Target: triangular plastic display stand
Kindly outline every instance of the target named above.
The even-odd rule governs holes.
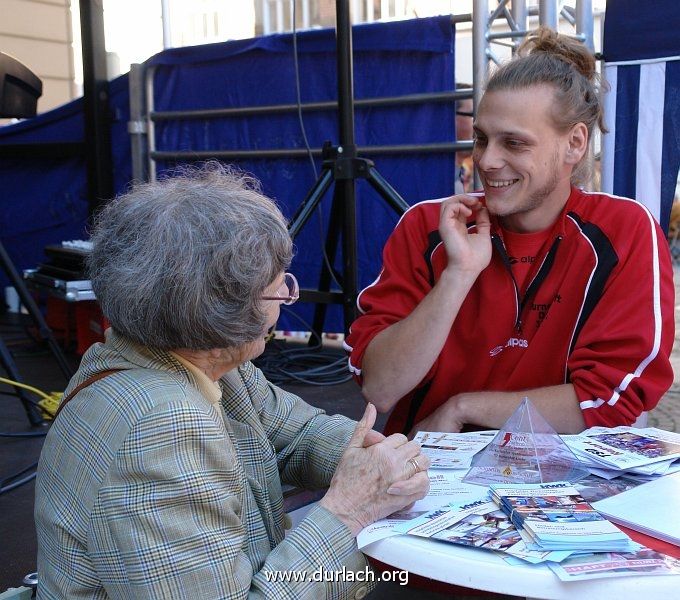
[[[543,417],[526,396],[515,411],[486,448],[473,457],[470,470],[462,480],[466,483],[485,485],[492,483],[541,483],[559,481],[574,482],[588,475],[589,471],[580,465],[577,458],[552,427]]]

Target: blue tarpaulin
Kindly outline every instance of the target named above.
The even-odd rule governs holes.
[[[260,38],[165,51],[149,59],[145,65],[154,68],[154,109],[158,111],[211,109],[296,103],[296,89],[292,34],[278,34]],[[28,268],[41,261],[45,244],[86,236],[87,203],[84,159],[53,160],[5,159],[0,160],[0,236],[19,268]],[[353,26],[354,94],[357,99],[454,90],[454,32],[449,16],[407,21]],[[252,150],[305,147],[297,113],[290,112],[266,115],[166,121],[156,123],[156,146],[159,151]],[[426,103],[409,106],[357,108],[354,120],[357,146],[397,145],[448,142],[455,140],[453,103]],[[424,154],[370,155],[381,175],[411,204],[429,198],[447,196],[454,187],[454,154]],[[316,30],[297,33],[301,103],[337,99],[335,30]],[[357,209],[360,286],[365,286],[377,276],[380,266],[382,245],[399,218],[364,181],[357,182]],[[275,199],[290,219],[316,180],[309,158],[237,160],[234,164],[260,178],[264,192]],[[0,129],[0,144],[83,140],[82,100],[78,100],[25,122]],[[127,75],[111,82],[112,149],[116,192],[124,191],[131,179],[130,146],[127,130],[129,93]],[[292,267],[304,288],[317,286],[332,192],[321,202],[321,217],[314,216],[296,239],[297,253]],[[303,111],[304,126],[311,149],[319,149],[326,140],[339,143],[336,111]],[[325,330],[342,330],[341,312],[336,306],[326,324]],[[309,320],[312,306],[299,305],[295,312]],[[283,316],[283,327],[304,329],[293,321],[286,323]],[[159,173],[171,165],[159,164]]]

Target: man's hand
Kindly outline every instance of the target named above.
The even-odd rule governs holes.
[[[549,386],[520,391],[504,392],[494,391],[467,392],[453,396],[426,418],[416,424],[409,434],[410,438],[418,431],[460,432],[465,424],[490,429],[500,429],[514,412],[524,397],[528,397],[543,416],[555,429],[558,433],[577,433],[585,430],[585,422],[573,384],[561,384],[554,386]]]
[[[490,262],[492,252],[490,236],[490,222],[488,210],[483,206],[479,198],[467,195],[456,195],[442,202],[440,213],[439,232],[446,250],[448,261],[448,267],[469,274],[475,278]],[[467,221],[475,213],[476,233],[469,233],[467,227]]]
[[[461,431],[465,424],[460,409],[460,396],[453,396],[424,419],[417,423],[409,433],[408,438],[412,439],[418,431],[446,432],[457,433]]]

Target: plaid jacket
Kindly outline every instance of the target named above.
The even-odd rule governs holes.
[[[329,417],[296,397],[268,383],[260,371],[248,362],[221,379],[223,414],[198,392],[191,374],[167,353],[143,348],[109,331],[106,342],[88,350],[66,393],[93,374],[107,369],[126,369],[87,386],[66,406],[48,433],[42,453],[36,485],[35,515],[38,538],[39,598],[211,599],[216,598],[361,598],[371,585],[354,581],[272,581],[274,571],[306,571],[309,579],[322,579],[317,573],[333,571],[364,571],[367,564],[349,530],[333,515],[317,505],[300,525],[284,539],[284,517],[281,482],[309,488],[327,486],[355,424],[342,416]]]

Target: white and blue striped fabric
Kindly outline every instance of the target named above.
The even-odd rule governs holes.
[[[680,3],[675,0],[652,0],[645,4],[632,0],[618,0],[607,4],[603,45],[605,64],[604,75],[611,88],[604,101],[605,122],[610,132],[602,138],[602,191],[633,198],[647,206],[665,231],[667,231],[680,165],[680,33]]]

